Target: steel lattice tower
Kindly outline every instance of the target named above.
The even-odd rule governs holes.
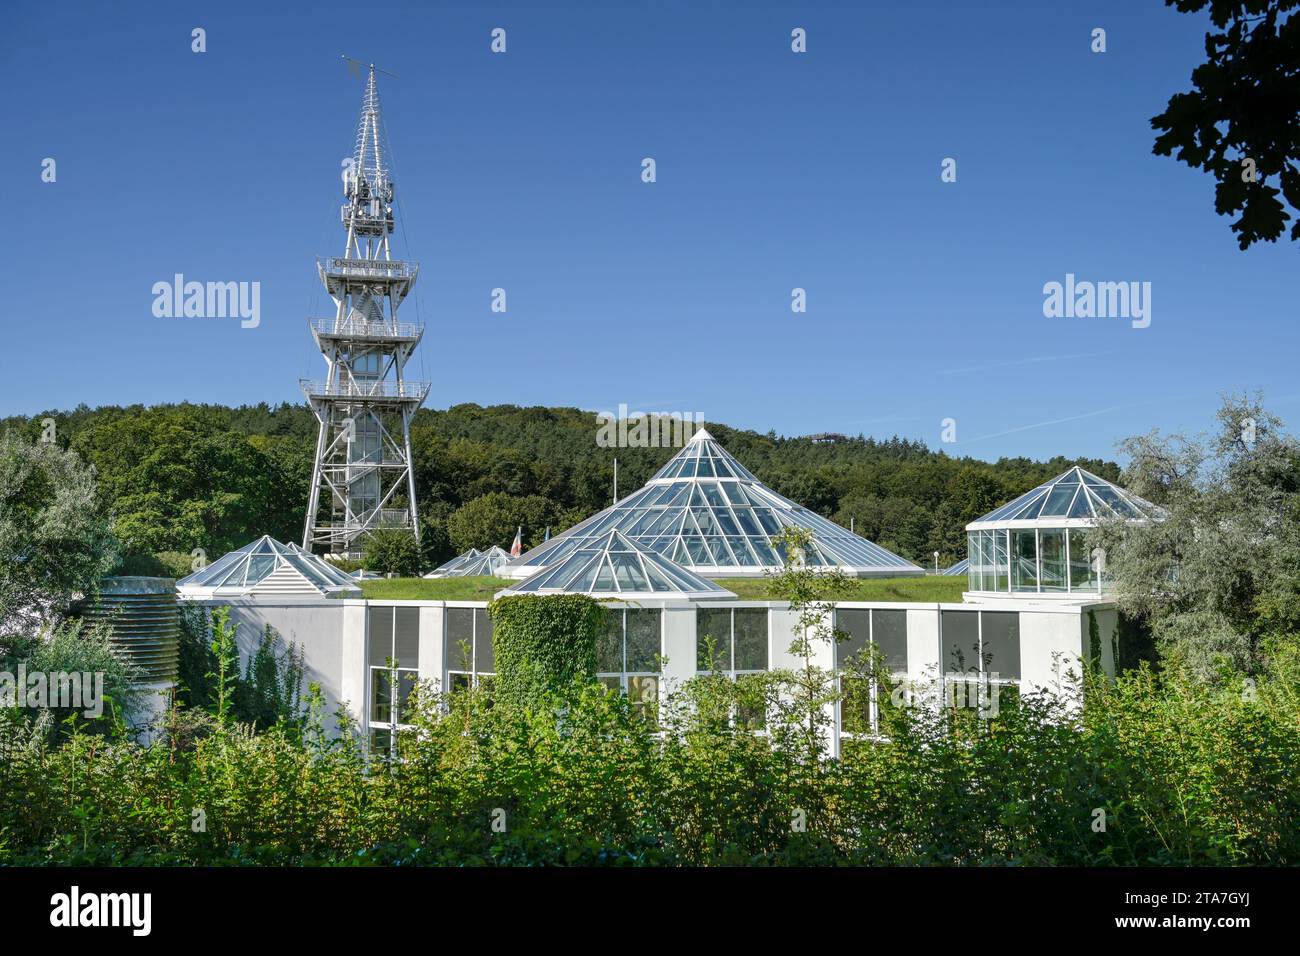
[[[310,329],[328,365],[327,379],[300,383],[320,424],[303,543],[305,549],[319,548],[339,556],[356,556],[364,534],[378,527],[407,527],[418,537],[419,531],[411,457],[410,421],[428,393],[429,383],[406,381],[403,368],[424,334],[423,324],[398,322],[397,310],[416,282],[418,263],[390,258],[390,237],[394,229],[394,186],[376,84],[376,68],[370,64],[351,168],[345,171],[341,218],[347,234],[344,255],[317,260],[320,277],[335,305],[334,317],[309,319]]]

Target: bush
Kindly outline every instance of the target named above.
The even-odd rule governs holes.
[[[241,671],[235,626],[229,625],[229,608],[210,609],[192,605],[183,605],[181,614],[180,651],[177,700],[184,707],[206,712],[219,719],[245,723],[256,729],[264,729],[280,723],[300,731],[305,717],[302,696],[304,672],[302,647],[296,644],[287,644],[268,624]]]
[[[27,673],[102,675],[102,684],[94,682],[93,693],[102,695],[102,715],[86,717],[83,707],[60,708],[54,707],[36,713],[21,711],[15,716],[40,727],[40,735],[53,742],[66,736],[77,725],[84,732],[101,735],[113,732],[117,725],[134,717],[140,705],[140,692],[133,686],[140,676],[135,667],[112,647],[110,640],[111,628],[106,623],[92,627],[79,619],[71,619],[42,637],[9,639],[0,649],[0,670],[14,675],[21,663]]]
[[[177,580],[187,576],[195,570],[192,556],[181,552],[165,551],[153,553],[135,553],[124,555],[119,562],[113,574],[125,576],[169,577]]]
[[[575,681],[547,707],[521,706],[478,689],[438,695],[423,685],[413,698],[412,729],[399,735],[397,760],[367,759],[342,713],[343,738],[330,742],[311,730],[299,735],[280,725],[257,735],[244,725],[174,719],[161,742],[149,747],[74,733],[59,747],[49,747],[0,717],[0,864],[537,865],[1294,865],[1300,862],[1300,697],[1300,655],[1283,646],[1253,683],[1223,681],[1220,686],[1163,677],[1144,667],[1111,683],[1092,681],[1085,712],[1071,715],[1054,697],[1029,693],[988,721],[964,711],[899,708],[891,712],[887,739],[847,741],[840,759],[811,759],[804,734],[783,728],[780,708],[770,708],[766,735],[751,734],[733,718],[743,691],[724,676],[704,675],[675,690],[651,723],[627,699],[592,682]],[[776,672],[762,686],[770,705],[784,692]],[[192,832],[191,810],[204,808],[208,830]]]
[[[1054,697],[1028,693],[989,720],[961,710],[902,708],[889,710],[888,739],[850,739],[836,761],[812,756],[798,711],[775,707],[785,676],[776,671],[748,689],[720,675],[703,675],[672,691],[653,722],[617,692],[577,679],[542,707],[479,689],[440,695],[422,684],[411,700],[411,730],[399,734],[395,761],[366,756],[343,712],[341,740],[321,737],[318,692],[302,733],[282,723],[256,735],[248,725],[173,714],[160,741],[150,747],[75,731],[57,748],[0,712],[0,864],[303,865],[1296,865],[1300,860],[1300,696],[1300,652],[1280,647],[1264,675],[1209,684],[1161,677],[1146,666],[1111,683],[1089,678],[1087,709],[1074,715]],[[755,735],[734,717],[757,696],[767,698],[767,733]],[[208,831],[191,832],[191,809],[204,808]]]
[[[420,572],[422,560],[419,546],[411,530],[396,528],[381,528],[371,532],[365,537],[362,565],[366,570],[381,574],[393,574],[399,576],[414,576]]]

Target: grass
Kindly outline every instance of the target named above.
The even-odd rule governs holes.
[[[854,579],[851,588],[841,595],[836,595],[835,599],[845,601],[863,601],[937,603],[961,603],[963,591],[967,589],[967,578],[963,575],[950,577],[942,576]],[[770,590],[770,584],[767,578],[726,578],[715,580],[719,585],[737,594],[739,598],[747,600],[775,600]]]
[[[424,600],[491,601],[498,591],[518,582],[488,576],[479,577],[367,579],[360,582],[365,598],[377,600]],[[967,584],[966,577],[928,576],[853,580],[851,589],[836,599],[847,601],[865,601],[935,603],[960,603]],[[767,578],[725,578],[716,582],[746,600],[774,600]]]
[[[369,579],[360,582],[364,598],[374,600],[444,600],[491,601],[499,590],[510,586],[516,582],[490,576],[472,576],[435,579],[413,578]]]

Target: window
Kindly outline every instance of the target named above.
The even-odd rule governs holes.
[[[993,544],[993,583],[992,590],[1003,592],[1008,592],[1008,532],[1001,530],[990,532]]]
[[[1099,591],[1100,578],[1098,564],[1092,555],[1092,549],[1088,548],[1086,531],[1082,529],[1070,529],[1068,541],[1069,549],[1070,591]]]
[[[376,754],[391,753],[396,743],[395,731],[406,727],[410,698],[418,680],[419,654],[419,607],[368,607],[368,718],[371,752]]]
[[[837,608],[835,612],[835,628],[848,636],[836,644],[836,668],[843,672],[840,678],[843,697],[840,703],[840,727],[842,735],[853,736],[880,733],[880,715],[893,705],[889,694],[882,691],[876,678],[866,673],[876,656],[893,675],[902,675],[908,670],[906,610],[894,610]]]
[[[744,697],[745,685],[755,683],[753,675],[765,673],[769,669],[768,613],[766,608],[699,608],[697,612],[697,671],[725,674],[738,684]],[[765,714],[757,700],[760,695],[755,693],[755,704],[737,707],[736,721],[755,730],[765,726]]]
[[[973,591],[1008,591],[1008,532],[1003,530],[968,532],[968,588]]]
[[[993,540],[996,532],[988,531],[982,531],[977,533],[979,538],[979,561],[981,572],[981,590],[988,591],[994,589],[994,551]]]
[[[652,718],[659,695],[661,644],[661,611],[655,609],[605,608],[604,628],[598,638],[597,655],[597,677],[603,684],[627,694],[636,712]]]
[[[447,674],[446,687],[449,692],[478,686],[490,688],[495,671],[491,620],[485,608],[465,608],[451,607],[446,609],[444,621],[444,641]]]
[[[1042,529],[1039,534],[1039,549],[1041,569],[1041,590],[1045,592],[1063,592],[1067,590],[1065,529]]]
[[[766,608],[740,608],[734,609],[702,608],[697,611],[697,671],[724,672],[733,677],[740,673],[766,672],[769,665],[768,638],[768,616]]]
[[[1038,579],[1036,531],[1032,529],[1015,529],[1010,532],[1012,548],[1012,590],[1017,591],[1038,591]]]
[[[999,709],[1016,699],[1021,674],[1019,612],[969,611],[941,611],[940,644],[944,704],[956,707],[976,707],[982,716],[995,717]]]

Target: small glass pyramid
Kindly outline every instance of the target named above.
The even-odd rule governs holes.
[[[565,557],[506,592],[510,594],[585,594],[598,597],[652,596],[690,598],[735,598],[735,594],[647,549],[638,545],[616,530],[611,530],[600,537],[585,539],[581,546],[569,551]]]
[[[1079,467],[1075,466],[1048,482],[1043,484],[971,523],[968,530],[1013,521],[1035,521],[1047,519],[1096,519],[1114,516],[1131,520],[1160,519],[1166,514],[1161,508]]]
[[[251,543],[226,555],[177,582],[177,590],[197,596],[207,594],[236,595],[254,592],[293,594],[311,593],[329,595],[345,592],[359,592],[356,582],[352,577],[320,557],[292,543],[285,544],[265,535]]]
[[[424,576],[426,578],[438,578],[468,576],[493,576],[501,566],[512,560],[510,554],[498,546],[494,546],[483,553],[474,548],[450,560]]]

